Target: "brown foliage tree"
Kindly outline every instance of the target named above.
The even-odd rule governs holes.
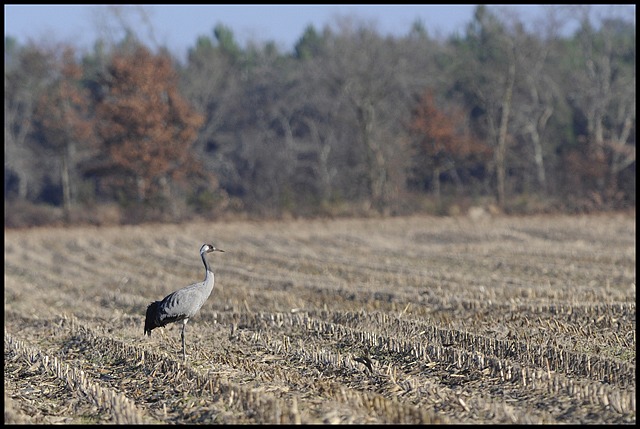
[[[177,90],[177,76],[170,58],[165,54],[154,55],[143,46],[135,46],[132,50],[118,52],[113,56],[104,81],[106,96],[97,104],[96,113],[98,118],[97,131],[102,143],[103,152],[108,168],[104,174],[110,178],[110,184],[123,190],[136,189],[134,194],[138,201],[144,201],[159,194],[168,198],[171,181],[178,181],[194,173],[202,173],[193,159],[191,149],[204,118],[194,110]]]
[[[461,186],[456,169],[463,163],[475,156],[484,156],[490,154],[490,149],[485,145],[472,137],[464,119],[463,113],[458,109],[452,108],[448,111],[438,108],[434,97],[431,91],[426,91],[421,97],[413,115],[409,128],[418,137],[414,147],[416,163],[414,170],[415,176],[427,179],[431,169],[432,187],[435,195],[439,198],[440,190],[440,175],[449,169],[460,188]]]

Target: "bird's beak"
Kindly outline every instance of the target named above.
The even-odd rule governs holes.
[[[215,248],[214,251],[225,252],[224,250],[217,248]]]

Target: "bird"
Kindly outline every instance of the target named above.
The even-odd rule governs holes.
[[[210,244],[204,244],[200,249],[200,253],[205,269],[205,277],[203,281],[195,283],[173,292],[160,301],[154,301],[147,308],[144,329],[144,334],[151,336],[151,331],[158,327],[163,327],[167,324],[182,321],[182,328],[181,332],[183,360],[186,361],[185,333],[185,328],[188,320],[196,314],[211,294],[214,286],[214,273],[209,264],[206,258],[206,254],[214,252],[223,252],[225,251]]]

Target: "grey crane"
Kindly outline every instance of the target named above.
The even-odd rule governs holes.
[[[200,250],[200,254],[205,267],[205,279],[201,282],[195,283],[173,292],[160,301],[154,301],[147,307],[145,320],[144,333],[151,336],[151,332],[154,328],[161,327],[174,322],[182,321],[182,329],[181,333],[183,360],[186,361],[185,340],[185,328],[188,320],[196,314],[211,294],[214,284],[214,273],[210,267],[206,259],[206,254],[216,251],[223,252],[225,251],[210,244],[204,244]]]

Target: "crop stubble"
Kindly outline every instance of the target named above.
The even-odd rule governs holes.
[[[591,216],[543,216],[484,219],[415,217],[357,220],[201,223],[130,227],[5,230],[5,422],[229,423],[296,422],[635,423],[635,216],[618,214]],[[152,338],[143,337],[143,316],[148,303],[204,276],[196,250],[207,241],[227,251],[209,258],[216,272],[216,289],[199,314],[187,326],[188,363],[182,364],[178,325],[154,331]]]

